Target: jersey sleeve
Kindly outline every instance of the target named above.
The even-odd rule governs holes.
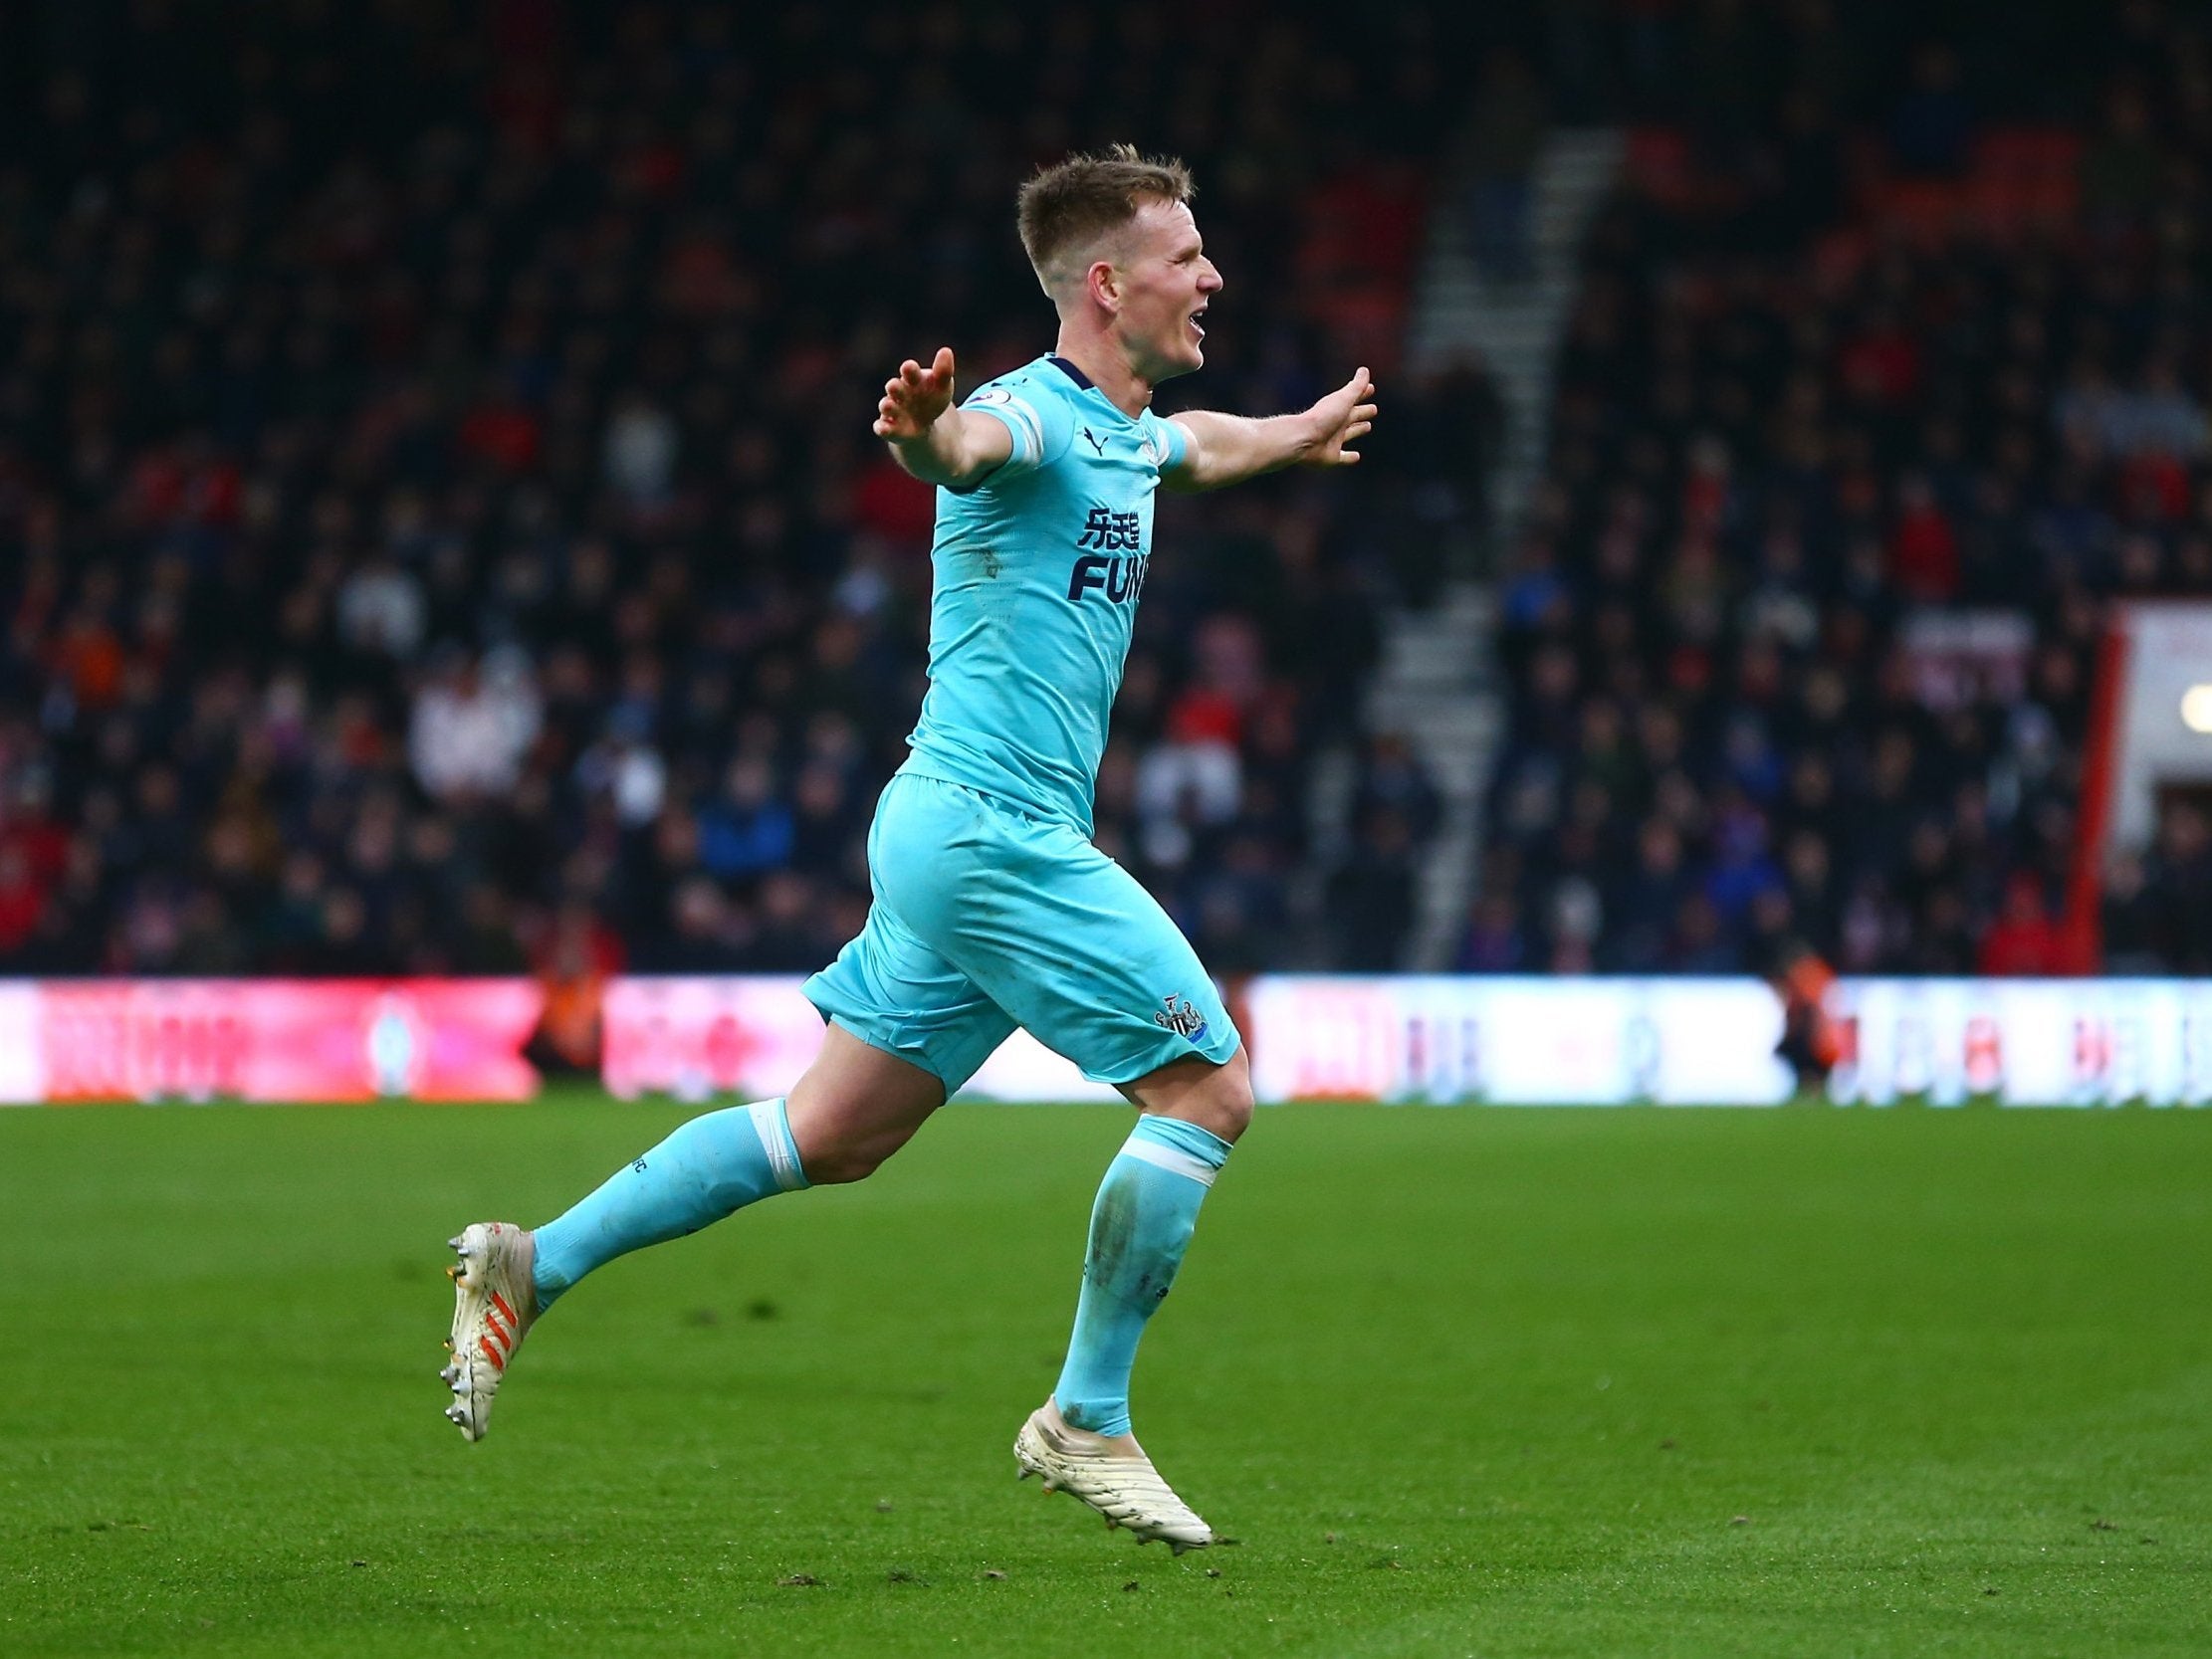
[[[1075,419],[1064,400],[1045,394],[1025,380],[992,382],[974,392],[961,407],[996,419],[1006,427],[1013,444],[1007,460],[977,483],[979,487],[1036,471],[1064,454],[1073,439]]]
[[[1156,416],[1148,410],[1144,416],[1145,427],[1160,451],[1158,466],[1162,474],[1181,467],[1188,457],[1189,431],[1175,419]]]

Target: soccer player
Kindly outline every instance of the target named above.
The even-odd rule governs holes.
[[[828,1025],[818,1057],[785,1097],[699,1116],[543,1227],[474,1223],[459,1236],[448,1415],[475,1441],[526,1331],[584,1275],[619,1254],[693,1232],[752,1202],[814,1185],[866,1178],[1020,1025],[1131,1100],[1141,1116],[1098,1189],[1066,1365],[1051,1395],[1022,1425],[1013,1449],[1019,1469],[1178,1554],[1218,1540],[1156,1472],[1131,1431],[1128,1384],[1142,1329],[1175,1280],[1203,1198],[1249,1120],[1253,1096],[1239,1036],[1195,952],[1154,899],[1091,841],[1093,786],[1149,562],[1155,489],[1210,490],[1294,464],[1349,466],[1376,412],[1365,368],[1305,412],[1261,420],[1195,412],[1164,420],[1148,407],[1159,383],[1202,367],[1206,311],[1223,281],[1202,247],[1185,167],[1118,146],[1104,156],[1075,155],[1034,175],[1019,192],[1019,235],[1060,322],[1055,350],[954,402],[954,354],[905,363],[884,388],[874,427],[905,471],[938,487],[928,689],[907,760],[881,795],[868,842],[874,904],[862,933],[804,987]]]

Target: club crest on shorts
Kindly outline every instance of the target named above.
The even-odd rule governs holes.
[[[1194,1044],[1207,1036],[1208,1024],[1205,1014],[1188,999],[1172,993],[1163,997],[1164,1007],[1153,1015],[1156,1024],[1177,1033]]]

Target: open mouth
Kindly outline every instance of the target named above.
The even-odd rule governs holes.
[[[1207,308],[1203,306],[1191,313],[1188,318],[1189,325],[1198,336],[1203,339],[1206,332],[1204,321]]]

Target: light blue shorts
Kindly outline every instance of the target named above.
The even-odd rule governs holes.
[[[1222,1064],[1236,1052],[1241,1040],[1197,954],[1165,912],[1133,877],[1070,826],[1039,820],[998,799],[947,781],[902,772],[892,778],[879,802],[867,842],[874,902],[865,929],[803,990],[818,1010],[866,1042],[933,1072],[953,1094],[1019,1024],[1095,1081],[1126,1084],[1188,1054]]]

